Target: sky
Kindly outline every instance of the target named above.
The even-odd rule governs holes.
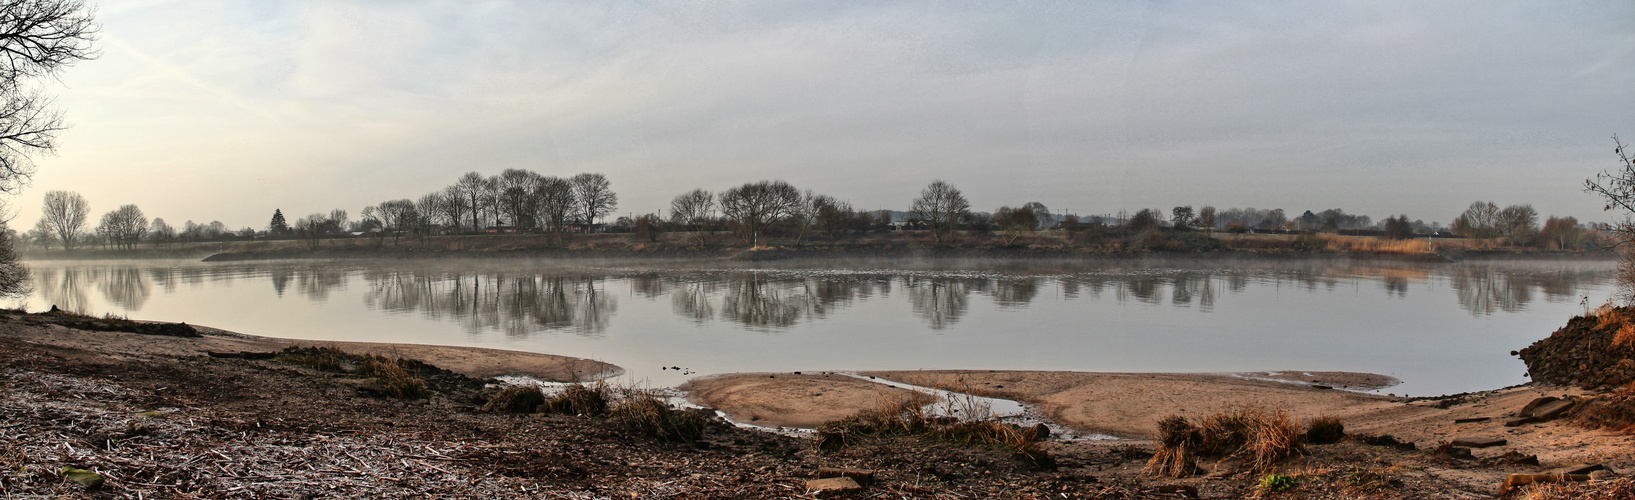
[[[126,203],[177,226],[186,220],[265,228],[275,208],[293,219],[339,207],[355,215],[365,206],[440,190],[464,173],[523,168],[550,175],[604,172],[619,196],[618,215],[659,212],[679,193],[774,179],[849,201],[859,209],[905,209],[927,183],[940,178],[962,190],[977,211],[1039,200],[1053,210],[1088,215],[1181,205],[1345,212],[1449,222],[1474,200],[1533,205],[1542,214],[1612,221],[1582,181],[1618,165],[1611,136],[1635,138],[1635,2],[1086,2],[522,1],[131,1],[94,2],[101,54],[43,83],[73,125],[13,204],[15,228],[33,227],[45,191],[74,190],[89,199],[93,219]]]

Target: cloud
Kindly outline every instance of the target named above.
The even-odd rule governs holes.
[[[589,3],[583,2],[310,2],[235,4],[199,1],[148,4],[103,12],[106,56],[68,70],[61,102],[76,125],[58,157],[43,160],[35,191],[76,188],[101,207],[133,202],[168,220],[221,219],[233,225],[261,225],[274,207],[297,213],[358,206],[438,190],[463,172],[526,168],[558,176],[593,170],[608,173],[627,211],[655,211],[683,190],[778,178],[868,207],[903,208],[923,184],[940,177],[961,186],[981,209],[1031,200],[1088,213],[1180,204],[1309,208],[1446,220],[1475,198],[1538,205],[1542,211],[1596,220],[1598,203],[1577,190],[1577,181],[1608,165],[1608,134],[1635,135],[1635,96],[1626,89],[1635,74],[1635,40],[1623,25],[1635,7],[1604,2],[1543,6],[1526,3],[1349,4],[1273,3],[1038,3],[1019,6],[940,2],[869,4],[718,2]]]

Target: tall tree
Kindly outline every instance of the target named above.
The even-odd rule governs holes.
[[[610,187],[610,183],[602,173],[582,173],[571,178],[574,193],[579,205],[578,216],[584,223],[588,232],[595,220],[603,217],[615,210],[617,205],[617,197]]]
[[[1030,207],[1025,205],[1021,208],[1014,208],[1007,206],[1000,207],[991,217],[991,221],[1000,231],[1001,236],[1007,246],[1012,245],[1023,234],[1036,230],[1040,225],[1038,217]]]
[[[720,201],[723,216],[737,223],[752,246],[759,247],[762,243],[760,237],[767,226],[790,216],[798,207],[802,200],[801,193],[794,187],[782,181],[763,181],[730,188],[722,193]]]
[[[270,221],[268,228],[269,236],[282,236],[290,233],[290,227],[280,209],[276,209]]]
[[[572,182],[558,177],[551,176],[540,179],[535,185],[535,191],[537,218],[547,226],[547,231],[555,235],[559,244],[566,238],[568,226],[572,223],[576,210],[579,205]]]
[[[912,214],[929,226],[936,241],[941,242],[949,238],[958,223],[968,218],[970,205],[968,201],[958,189],[941,180],[935,180],[921,191],[920,197],[914,200],[911,207]]]
[[[88,204],[83,196],[75,192],[59,191],[49,191],[45,195],[42,210],[42,219],[51,227],[52,231],[60,240],[65,251],[71,251],[75,240],[79,235],[87,222]]]
[[[148,221],[143,213],[136,205],[128,204],[107,213],[103,216],[97,232],[105,237],[109,243],[120,249],[132,250],[146,233],[148,226]]]
[[[1611,226],[1615,246],[1622,247],[1635,242],[1635,219],[1631,219],[1635,212],[1635,157],[1628,153],[1626,146],[1614,135],[1615,153],[1621,163],[1613,169],[1599,173],[1593,178],[1585,180],[1585,190],[1598,195],[1605,200],[1604,211],[1618,210],[1623,219]]]
[[[481,216],[486,205],[485,198],[489,181],[476,172],[468,172],[458,179],[457,183],[453,186],[460,197],[470,215],[472,231],[482,232]]]
[[[703,228],[713,219],[715,210],[715,198],[713,194],[703,189],[697,189],[677,196],[671,201],[671,217],[674,222],[692,231],[695,240],[701,245],[705,242]]]

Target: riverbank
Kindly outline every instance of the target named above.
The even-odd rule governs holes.
[[[87,495],[61,468],[92,470],[104,480],[96,497],[185,495],[197,498],[433,495],[458,498],[614,497],[783,498],[816,496],[809,481],[838,468],[869,472],[872,487],[848,497],[935,498],[1172,498],[1180,490],[1210,499],[1255,495],[1262,474],[1241,470],[1229,460],[1199,463],[1214,473],[1181,479],[1156,478],[1141,472],[1155,443],[1143,439],[1047,442],[1056,468],[1042,469],[1014,459],[1004,449],[904,438],[828,451],[813,448],[804,440],[710,422],[698,440],[667,442],[602,416],[484,412],[485,393],[470,382],[432,384],[423,397],[402,400],[386,397],[350,376],[256,356],[210,356],[288,345],[199,327],[199,338],[87,330],[39,320],[42,315],[0,314],[0,414],[8,440],[0,449],[0,496]],[[1531,387],[1438,400],[1401,401],[1273,381],[1194,375],[1171,378],[1109,374],[962,371],[872,373],[930,385],[957,379],[967,391],[1064,404],[1055,414],[1071,422],[1069,401],[1112,389],[1129,397],[1105,403],[1157,414],[1174,410],[1200,419],[1211,408],[1192,395],[1220,392],[1205,399],[1226,405],[1231,399],[1287,402],[1295,412],[1325,413],[1327,408],[1305,408],[1307,394],[1346,401],[1341,417],[1350,432],[1392,433],[1428,448],[1461,436],[1502,436],[1512,444],[1474,451],[1470,458],[1412,451],[1360,439],[1314,446],[1275,469],[1298,479],[1292,493],[1307,498],[1458,498],[1492,495],[1507,474],[1544,471],[1592,459],[1623,473],[1630,468],[1630,437],[1551,421],[1510,429],[1497,422],[1534,394],[1562,392],[1556,387]],[[786,374],[737,375],[713,379],[756,381],[752,394],[767,394],[792,409],[816,400],[831,413],[899,392],[857,378]],[[1373,385],[1380,380],[1345,374],[1312,374],[1321,382]],[[421,353],[458,365],[459,358],[414,346],[396,346],[389,354]],[[529,365],[566,360],[524,355]],[[1535,463],[1520,463],[1514,454],[1535,454]],[[481,363],[459,368],[484,374]]]
[[[1278,234],[1207,234],[1196,232],[1163,232],[1141,237],[1104,237],[1087,239],[1081,235],[1044,232],[1007,243],[990,235],[965,234],[941,243],[919,232],[901,231],[844,237],[839,239],[773,240],[768,247],[752,248],[728,234],[712,234],[700,241],[684,234],[665,234],[653,239],[638,239],[626,234],[572,234],[564,243],[538,234],[488,234],[392,239],[358,238],[202,242],[126,250],[79,249],[74,252],[23,250],[23,258],[32,260],[202,258],[208,261],[235,261],[297,259],[389,259],[486,258],[699,260],[764,262],[846,259],[904,259],[1123,260],[1159,257],[1200,257],[1214,259],[1275,259],[1325,258],[1417,262],[1512,259],[1599,260],[1615,258],[1610,252],[1570,251],[1512,248],[1461,239],[1424,240],[1388,240],[1357,236]]]

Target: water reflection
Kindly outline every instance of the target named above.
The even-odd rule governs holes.
[[[396,313],[417,312],[431,319],[458,321],[471,333],[492,330],[520,336],[547,330],[566,330],[590,337],[600,336],[606,331],[611,317],[617,310],[617,303],[613,296],[605,291],[607,279],[588,275],[535,274],[513,275],[502,273],[477,274],[406,271],[364,271],[363,277],[369,288],[364,298],[366,307]]]
[[[149,303],[156,288],[162,295],[205,286],[231,287],[237,279],[263,291],[267,280],[278,298],[293,296],[319,304],[352,298],[361,287],[362,302],[370,309],[458,323],[472,333],[492,331],[518,336],[562,330],[589,337],[603,337],[619,307],[616,295],[669,304],[670,313],[698,325],[722,320],[756,331],[779,332],[806,322],[817,322],[861,302],[889,298],[895,288],[907,294],[907,308],[927,329],[939,331],[956,327],[973,307],[989,307],[1002,311],[1026,310],[1043,297],[1066,301],[1112,301],[1122,305],[1177,308],[1211,314],[1224,301],[1255,288],[1327,293],[1376,290],[1391,299],[1405,299],[1429,289],[1451,289],[1461,309],[1475,316],[1520,312],[1540,298],[1549,302],[1576,301],[1581,291],[1608,280],[1611,266],[1537,265],[1533,266],[1441,265],[1386,267],[1342,266],[1325,261],[1253,268],[1103,268],[1053,274],[905,271],[786,270],[628,270],[587,268],[534,270],[524,265],[495,265],[488,271],[456,271],[432,265],[346,267],[320,263],[211,265],[68,265],[34,269],[39,299],[65,309],[97,314],[138,312]],[[972,294],[987,295],[993,303],[972,303]]]

